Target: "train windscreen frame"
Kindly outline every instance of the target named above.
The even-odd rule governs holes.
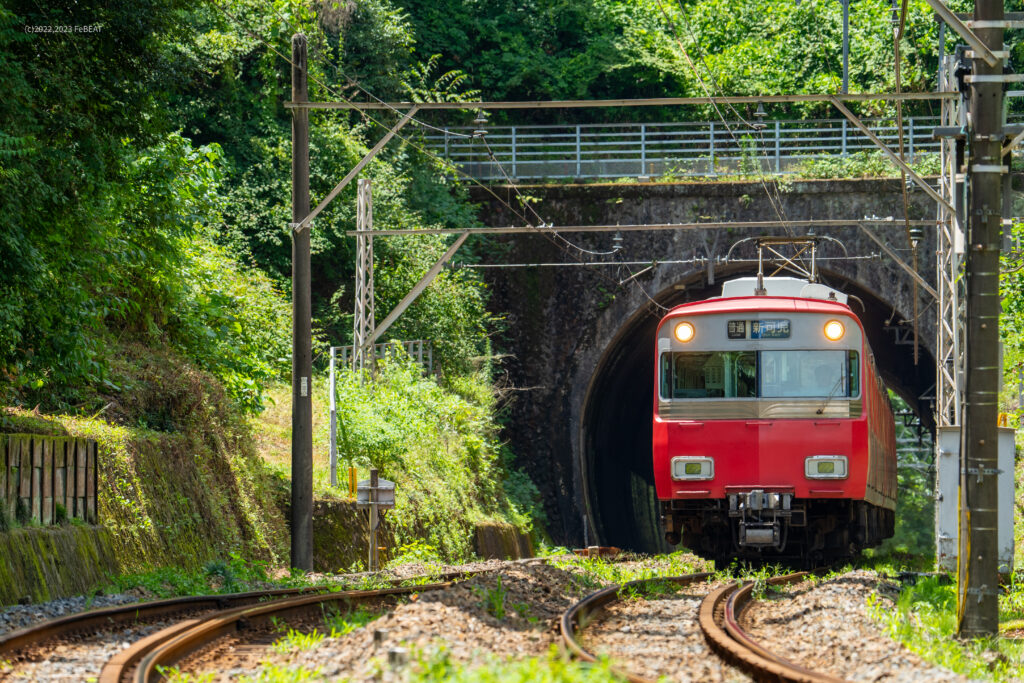
[[[703,351],[662,352],[660,359],[660,396],[664,400],[791,398],[808,399],[857,398],[860,393],[860,372],[859,353],[855,350],[786,350]]]

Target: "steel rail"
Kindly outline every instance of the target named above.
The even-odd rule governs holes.
[[[327,603],[356,603],[447,588],[452,582],[364,591],[345,591],[295,597],[255,606],[243,607],[214,614],[204,619],[186,621],[167,628],[137,643],[108,663],[101,673],[99,683],[122,683],[127,680],[138,683],[163,680],[162,669],[172,667],[188,657],[222,638],[280,618],[296,617],[318,612]]]
[[[399,584],[429,577],[419,576],[389,580],[391,588],[366,591],[351,590],[302,595],[257,606],[248,606],[224,610],[203,617],[181,621],[132,644],[109,660],[101,671],[97,683],[121,683],[127,680],[158,680],[159,676],[154,677],[154,666],[167,666],[166,658],[172,658],[191,643],[200,649],[204,644],[193,639],[202,637],[215,638],[231,632],[231,623],[237,631],[239,625],[247,627],[253,622],[293,610],[307,611],[327,602],[361,600],[433,590],[451,586],[454,581],[496,571],[493,568],[469,571],[456,571],[430,576],[436,583],[404,586]],[[547,558],[525,558],[509,563],[515,565],[547,563]],[[139,678],[147,669],[149,678]],[[215,635],[203,636],[213,629]]]
[[[18,661],[24,659],[30,648],[40,647],[51,641],[66,637],[99,632],[126,623],[150,622],[162,618],[189,612],[216,612],[259,603],[263,601],[284,599],[302,596],[326,594],[338,590],[338,586],[316,586],[225,594],[190,596],[113,606],[58,617],[0,635],[0,657]],[[429,577],[435,580],[450,581],[470,575],[476,572],[449,572]],[[404,579],[392,579],[387,582],[393,586],[423,578],[418,576]]]
[[[744,631],[739,624],[739,615],[751,599],[754,583],[748,582],[741,586],[729,583],[708,595],[701,605],[699,616],[700,625],[709,643],[720,655],[736,664],[753,672],[756,676],[797,683],[843,683],[843,679],[816,672],[794,663],[770,651]],[[775,585],[799,582],[809,576],[807,571],[770,578],[768,584]],[[721,623],[716,613],[720,606],[724,607]]]
[[[142,603],[135,603],[104,608],[59,617],[7,633],[0,637],[0,655],[12,655],[16,658],[24,650],[63,636],[101,631],[115,625],[129,622],[148,621],[161,617],[196,610],[222,610],[232,606],[256,603],[269,598],[273,599],[329,591],[331,587],[311,587],[217,595],[188,596]]]
[[[680,576],[636,580],[620,585],[615,585],[596,591],[585,597],[563,613],[560,622],[560,629],[563,643],[575,657],[588,662],[597,662],[597,656],[585,649],[576,639],[577,634],[581,631],[587,621],[593,614],[606,605],[617,600],[620,590],[632,587],[637,587],[656,582],[669,582],[681,585],[686,585],[706,580],[712,576],[708,571]],[[634,683],[656,683],[655,680],[636,675],[614,666],[610,670]]]

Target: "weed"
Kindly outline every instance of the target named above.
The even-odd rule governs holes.
[[[264,663],[263,667],[256,676],[243,676],[238,679],[240,683],[302,683],[321,679],[321,669],[308,669],[291,665],[280,665]]]
[[[533,625],[539,621],[538,617],[531,615],[531,609],[529,603],[510,603],[509,606],[520,618],[524,619]]]
[[[358,590],[379,590],[391,587],[391,585],[385,577],[379,574],[368,574],[362,577],[361,577],[355,588]]]
[[[274,642],[272,647],[274,651],[280,654],[289,654],[290,652],[312,650],[319,646],[325,638],[325,634],[321,633],[316,629],[309,633],[305,633],[289,628],[285,636]]]
[[[240,584],[238,578],[230,565],[222,560],[214,560],[207,563],[203,569],[205,574],[208,579],[219,579],[219,588],[224,592],[238,592]]]
[[[66,507],[62,504],[58,503],[55,505],[54,518],[54,523],[58,525],[62,525],[68,522],[68,516]]]
[[[507,594],[507,590],[502,584],[502,579],[499,574],[496,581],[496,587],[491,589],[484,589],[480,587],[474,587],[473,590],[483,601],[483,605],[486,611],[498,620],[504,619],[506,612],[506,607],[505,602]]]
[[[876,593],[868,597],[868,610],[873,619],[880,624],[888,635],[899,641],[926,660],[972,678],[985,678],[997,681],[1016,680],[1024,659],[1024,644],[995,638],[982,638],[971,640],[958,640],[954,638],[957,628],[957,603],[955,586],[936,576],[926,577],[903,589],[894,604]],[[1014,597],[1003,596],[1000,601],[1002,610],[1014,601]]]
[[[380,613],[375,612],[359,607],[347,611],[343,614],[335,608],[330,612],[324,614],[324,622],[330,633],[331,637],[338,637],[346,635],[357,629],[362,627],[380,617]]]
[[[215,679],[216,673],[212,672],[199,675],[195,675],[183,672],[174,667],[166,668],[158,665],[156,668],[159,674],[165,678],[168,683],[212,683]]]

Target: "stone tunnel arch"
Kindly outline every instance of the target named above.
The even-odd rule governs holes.
[[[651,465],[651,431],[654,355],[653,338],[660,315],[649,307],[635,313],[621,325],[603,352],[585,394],[579,428],[577,455],[590,543],[597,542],[643,552],[656,552],[671,548],[661,539]],[[854,311],[860,314],[882,376],[888,387],[905,399],[927,425],[931,426],[932,408],[928,397],[934,394],[935,363],[927,343],[920,343],[918,364],[914,364],[912,345],[898,342],[892,333],[885,329],[885,321],[891,318],[896,307],[880,295],[835,271],[822,271],[822,281],[863,301],[863,311],[853,302]],[[707,284],[705,271],[696,271],[682,277],[653,298],[666,308],[721,294],[721,281],[756,274],[743,267],[719,272],[714,284]],[[931,326],[922,326],[922,335],[931,333]]]

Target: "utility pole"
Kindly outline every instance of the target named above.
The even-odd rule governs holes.
[[[313,569],[312,546],[312,423],[311,386],[312,355],[311,306],[310,225],[301,226],[310,209],[309,124],[308,108],[293,108],[292,142],[292,301],[293,305],[292,410],[291,524],[291,567],[309,571]],[[292,102],[308,102],[307,73],[307,41],[303,34],[294,34],[292,40]]]
[[[973,51],[972,73],[968,75],[973,130],[969,131],[967,171],[970,188],[966,271],[967,283],[967,317],[966,400],[961,463],[961,503],[959,623],[958,635],[968,637],[996,635],[998,628],[998,549],[997,545],[998,389],[1001,370],[999,359],[999,263],[1002,223],[1002,174],[1007,172],[1002,160],[1003,126],[1003,61],[991,66]],[[1003,50],[1003,0],[976,0],[972,30],[993,54]]]
[[[843,13],[843,39],[842,43],[843,55],[843,75],[842,94],[848,94],[849,90],[849,12],[850,0],[839,0],[842,5]]]

